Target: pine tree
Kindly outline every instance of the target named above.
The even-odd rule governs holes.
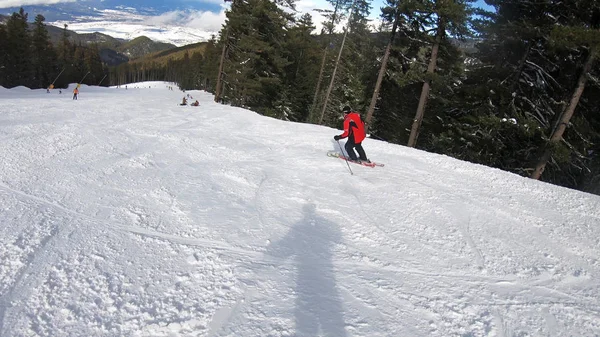
[[[201,71],[204,75],[204,81],[203,79],[202,89],[214,93],[215,91],[216,81],[213,80],[217,77],[217,73],[219,62],[220,51],[217,44],[216,37],[212,35],[212,38],[208,41],[207,46],[204,52],[203,59],[201,66]]]
[[[80,78],[74,79],[72,78],[77,77],[74,67],[73,63],[74,53],[74,47],[69,39],[68,26],[69,25],[65,24],[61,35],[61,39],[57,48],[58,64],[59,68],[63,71],[61,75],[56,79],[55,87],[66,88],[69,83],[78,81]]]
[[[227,22],[222,29],[220,33],[220,38],[219,43],[221,52],[220,55],[215,87],[215,93],[214,102],[221,102],[223,93],[224,83],[224,78],[225,74],[224,71],[225,63],[227,59],[230,45],[231,45],[232,41],[230,40],[229,31],[230,28]],[[235,2],[233,2],[232,8],[236,7],[235,6]]]
[[[489,1],[496,9],[496,13],[480,13],[489,19],[480,22],[481,32],[481,42],[477,46],[477,52],[469,61],[468,77],[464,79],[456,95],[457,104],[453,113],[445,115],[442,122],[444,130],[436,135],[433,142],[436,150],[462,159],[523,174],[528,170],[525,164],[532,159],[541,143],[543,129],[547,127],[554,114],[555,107],[550,92],[560,89],[555,78],[551,75],[554,56],[547,54],[547,43],[552,22],[551,17],[546,14],[550,11],[549,3]]]
[[[320,10],[326,19],[323,23],[323,29],[321,32],[321,37],[324,42],[320,69],[309,114],[309,120],[314,123],[319,122],[320,116],[319,109],[323,87],[323,81],[325,80],[326,68],[328,68],[328,59],[330,56],[330,52],[333,52],[336,45],[334,31],[337,24],[339,24],[344,17],[344,13],[352,6],[354,0],[327,0],[333,8],[333,11],[327,10]],[[341,46],[341,43],[336,44]]]
[[[470,4],[475,0],[424,0],[417,9],[422,12],[423,16],[421,23],[422,27],[434,27],[435,34],[428,66],[427,71],[427,75],[424,81],[415,118],[413,122],[408,142],[408,146],[413,147],[416,145],[428,98],[433,76],[437,67],[438,57],[439,50],[443,40],[447,37],[448,33],[455,36],[464,36],[468,34],[468,22],[472,11]]]
[[[206,75],[203,70],[202,66],[205,61],[202,53],[198,52],[194,52],[191,57],[190,61],[193,73],[193,88],[197,90],[203,89],[203,86],[205,81]]]
[[[80,43],[74,49],[72,65],[73,66],[71,76],[72,81],[77,82],[75,83],[81,84],[81,81],[86,79],[88,71],[85,61],[85,49]]]
[[[84,54],[85,70],[89,73],[84,82],[90,85],[97,85],[104,76],[104,70],[100,56],[98,45],[94,43],[94,44],[85,49]]]
[[[367,105],[368,94],[366,94],[369,90],[372,79],[376,71],[376,63],[372,61],[379,56],[376,49],[376,42],[371,31],[369,15],[370,15],[371,7],[370,1],[360,0],[356,0],[354,4],[354,9],[349,19],[349,32],[346,47],[344,50],[339,77],[336,81],[337,84],[334,90],[332,99],[330,103],[333,108],[335,117],[339,116],[339,112],[343,106],[350,105],[355,111],[364,111]]]
[[[350,9],[347,26],[344,33],[336,61],[321,111],[320,123],[333,126],[338,126],[341,116],[340,112],[343,106],[350,105],[357,111],[362,111],[366,104],[367,95],[365,93],[370,82],[371,75],[374,71],[374,65],[372,61],[376,56],[374,50],[374,41],[371,35],[368,17],[370,13],[371,6],[369,1],[361,0],[355,0]]]
[[[562,116],[572,101],[589,55],[590,43],[581,43],[581,39],[585,34],[576,33],[570,42],[580,41],[578,46],[558,43],[557,30],[572,27],[592,27],[594,2],[573,0],[569,1],[521,2],[489,1],[498,10],[494,13],[487,13],[490,18],[482,27],[482,39],[474,58],[468,59],[469,70],[453,98],[453,111],[440,117],[443,130],[435,135],[433,144],[435,151],[463,159],[511,171],[529,177],[533,171],[532,167],[540,157],[539,148],[551,149],[552,155],[543,176],[544,180],[571,187],[580,187],[589,175],[599,172],[595,147],[598,141],[596,109],[598,91],[593,87],[587,86],[560,142],[548,142]],[[597,63],[588,74],[588,78],[592,79],[599,75]]]
[[[9,52],[8,35],[6,29],[4,25],[0,24],[0,86],[8,87],[8,73],[7,73],[9,65],[8,63],[9,59]]]
[[[373,116],[381,87],[387,68],[391,50],[395,40],[397,31],[401,24],[402,12],[400,8],[400,0],[388,0],[389,6],[382,8],[382,17],[392,26],[388,43],[385,49],[379,68],[378,75],[367,112],[365,122],[366,131],[368,132]]]
[[[29,87],[33,86],[32,79],[31,40],[29,35],[27,22],[28,14],[20,7],[19,13],[15,12],[8,20],[6,24],[7,37],[6,41],[8,53],[6,54],[8,68],[6,70],[7,87],[11,87],[19,85],[23,85]]]
[[[34,85],[38,88],[47,88],[58,74],[57,67],[57,59],[55,51],[50,41],[48,32],[44,23],[45,19],[43,15],[38,14],[35,19],[32,34],[32,64],[34,72]]]
[[[338,69],[340,65],[340,61],[343,53],[349,30],[350,21],[346,27],[342,37],[338,52],[337,57],[335,61],[328,86],[323,101],[319,119],[318,124],[323,124],[324,121],[330,122],[325,119],[327,110],[330,103],[330,96],[335,84],[336,76]],[[351,13],[354,8],[351,8]]]
[[[280,88],[283,80],[284,70],[288,63],[284,48],[286,30],[289,26],[290,16],[272,2],[267,0],[251,0],[243,2],[235,1],[227,15],[228,20],[226,24],[228,29],[230,50],[227,60],[226,74],[225,99],[235,105],[248,107],[263,114],[281,118],[283,97]]]
[[[290,110],[287,114],[286,118],[290,120],[302,122],[308,122],[310,108],[313,95],[313,90],[316,84],[315,74],[319,71],[318,66],[320,59],[318,51],[319,46],[311,34],[315,28],[310,14],[306,13],[299,18],[296,25],[290,28],[287,35],[287,41],[285,45],[286,53],[289,55],[291,63],[286,66],[285,71],[285,88],[290,101]]]
[[[594,64],[600,53],[600,40],[598,27],[600,29],[600,5],[586,2],[588,1],[571,1],[570,6],[565,6],[562,13],[567,19],[564,25],[558,25],[553,28],[551,37],[553,44],[560,48],[571,50],[583,49],[584,55],[576,85],[573,90],[569,100],[552,130],[551,136],[546,144],[531,176],[533,179],[539,179],[552,155],[560,145],[563,140],[563,136],[578,106]],[[574,152],[578,152],[572,144],[569,149]],[[585,157],[585,154],[579,154],[580,157]],[[580,5],[573,8],[574,5]]]
[[[461,25],[448,25],[445,36],[440,41],[435,73],[427,74],[433,42],[437,31],[437,13],[423,1],[388,1],[388,6],[383,9],[384,19],[389,25],[398,20],[398,31],[389,49],[390,54],[385,75],[381,79],[382,83],[376,104],[377,113],[369,125],[369,131],[373,137],[396,143],[407,143],[410,132],[409,125],[413,124],[415,112],[418,107],[423,88],[425,80],[431,83],[427,107],[429,113],[423,117],[423,124],[428,131],[425,137],[421,137],[421,148],[438,152],[434,142],[437,134],[441,132],[440,118],[452,111],[452,101],[460,84],[464,79],[465,57],[456,45],[460,36],[469,36],[470,31],[466,30],[466,22]],[[376,86],[377,70],[374,70],[372,88]],[[373,100],[373,91],[369,91],[367,99]],[[452,21],[463,22],[457,18],[451,17]],[[378,62],[373,69],[380,67]],[[469,13],[463,12],[466,18]],[[471,8],[466,6],[458,8]]]

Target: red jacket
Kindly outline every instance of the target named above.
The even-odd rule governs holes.
[[[360,116],[357,112],[351,112],[345,115],[344,122],[344,131],[340,138],[345,138],[351,136],[356,144],[361,143],[366,137],[365,133],[364,124],[361,119]]]

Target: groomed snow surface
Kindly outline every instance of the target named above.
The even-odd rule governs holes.
[[[363,143],[369,157],[386,167],[371,168],[350,164],[352,176],[345,161],[325,156],[327,151],[338,149],[332,137],[342,131],[320,126],[280,121],[239,108],[214,103],[212,95],[197,90],[184,93],[163,82],[145,82],[118,88],[81,87],[79,101],[72,100],[72,87],[62,93],[22,88],[0,89],[0,337],[37,336],[393,336],[600,336],[600,197],[539,182],[497,170],[401,146],[368,139]],[[177,105],[187,93],[201,102],[199,107]]]

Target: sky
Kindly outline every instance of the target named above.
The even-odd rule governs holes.
[[[52,4],[63,3],[74,2],[77,0],[0,0],[0,8],[6,8],[22,6],[31,5],[39,5]]]
[[[341,150],[333,138],[341,129],[276,120],[247,110],[214,103],[212,95],[201,91],[181,92],[171,83],[148,82],[110,88],[81,86],[78,100],[72,100],[71,88],[59,90],[0,89],[0,336],[170,336],[234,337],[247,336],[301,337],[597,336],[600,325],[600,196],[583,193],[448,157],[371,139],[362,143],[369,158],[386,166],[369,168],[326,156],[327,152]],[[178,105],[186,94],[201,104],[197,107]]]

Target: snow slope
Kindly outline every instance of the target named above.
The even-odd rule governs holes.
[[[526,179],[505,172],[370,139],[363,144],[370,158],[387,164],[382,169],[351,165],[354,175],[349,174],[345,161],[325,156],[326,151],[337,149],[332,137],[340,131],[324,127],[280,121],[237,108],[216,104],[207,92],[188,92],[201,103],[199,107],[177,106],[185,93],[168,90],[168,83],[152,82],[117,88],[81,87],[79,100],[73,101],[69,92],[0,88],[0,336],[527,336],[596,336],[600,335],[600,197]]]

